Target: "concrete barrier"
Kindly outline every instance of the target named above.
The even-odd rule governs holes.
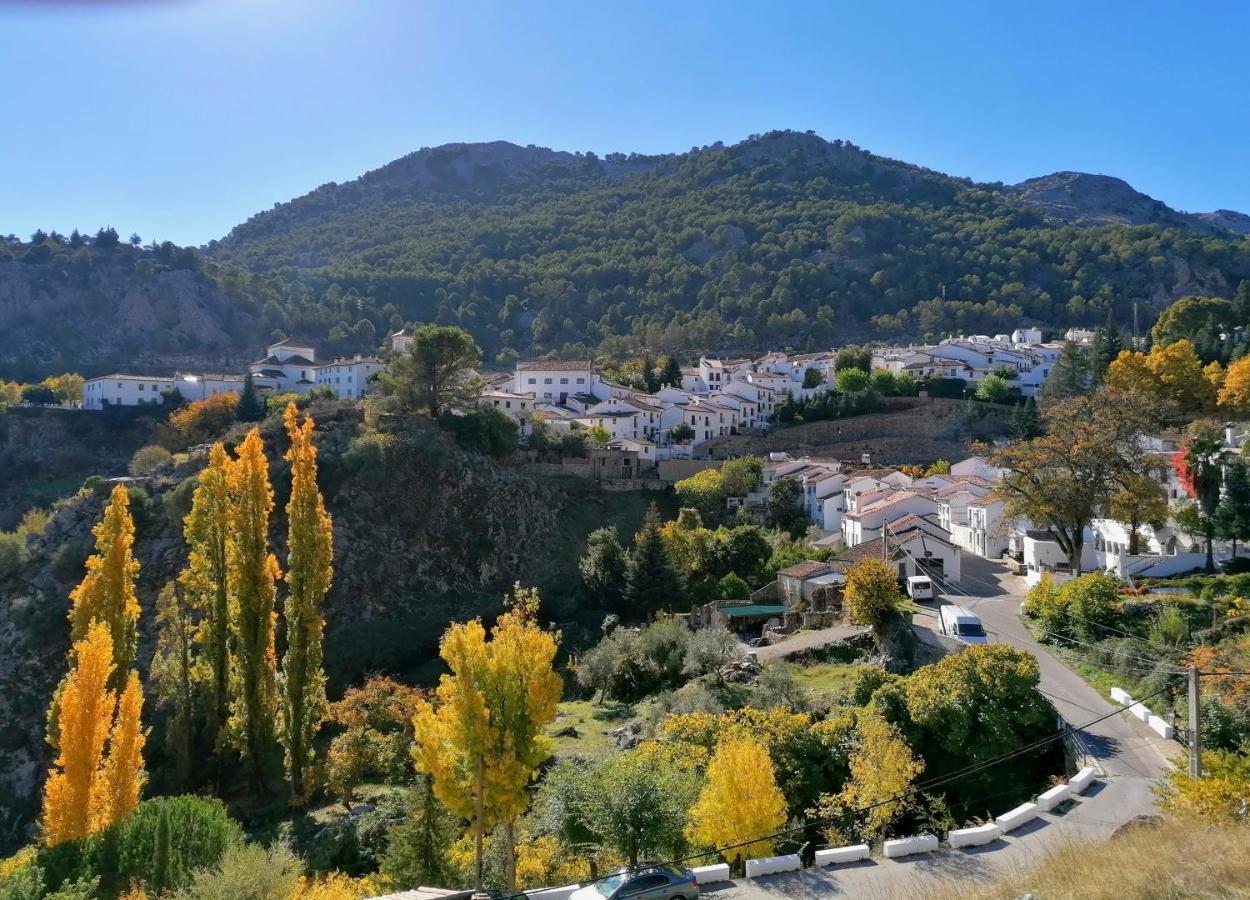
[[[951,847],[956,849],[964,847],[979,846],[990,843],[1001,836],[1001,830],[999,825],[995,823],[989,823],[984,825],[954,830],[950,831],[947,836],[947,841]]]
[[[1131,695],[1126,691],[1118,687],[1112,687],[1109,692],[1110,697],[1115,702],[1121,705],[1127,705],[1133,702]]]
[[[1152,714],[1148,708],[1143,704],[1139,702],[1135,702],[1129,708],[1129,712],[1143,722],[1148,722]]]
[[[1070,799],[1071,793],[1071,787],[1067,784],[1059,784],[1039,795],[1036,802],[1040,810],[1044,812],[1049,812],[1066,800]]]
[[[939,840],[935,835],[926,834],[916,836],[884,841],[884,853],[887,858],[897,858],[916,854],[936,851],[939,847]]]
[[[1175,733],[1172,725],[1157,715],[1151,715],[1148,722],[1149,726],[1158,734],[1166,739],[1173,739]]]
[[[815,851],[815,866],[822,866],[859,861],[869,859],[870,851],[869,844],[859,844],[841,847],[819,850]]]
[[[1083,768],[1075,775],[1069,779],[1068,785],[1073,795],[1083,794],[1089,787],[1092,783],[1096,775],[1096,770],[1091,765]]]
[[[796,854],[768,857],[758,859],[746,860],[746,877],[751,878],[791,871],[795,871],[801,868],[801,858]]]
[[[526,896],[532,900],[566,900],[575,891],[579,889],[579,885],[575,884],[562,887],[557,887],[525,892]]]
[[[722,863],[692,868],[696,881],[700,886],[730,881],[730,866],[726,863]]]
[[[1005,834],[1037,818],[1039,811],[1038,803],[1025,803],[998,817],[995,820]]]

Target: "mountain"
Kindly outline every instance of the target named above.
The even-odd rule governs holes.
[[[951,332],[1002,332],[1027,322],[1051,329],[1131,320],[1135,307],[1144,325],[1173,299],[1190,294],[1230,297],[1250,272],[1250,217],[1229,211],[1180,213],[1110,177],[1063,172],[1012,185],[980,184],[870,153],[847,142],[787,130],[663,155],[583,154],[498,142],[424,148],[343,184],[332,183],[256,215],[198,251],[158,248],[100,250],[89,240],[75,248],[49,235],[34,243],[0,239],[0,376],[79,368],[93,374],[122,366],[221,368],[248,357],[275,333],[315,341],[322,356],[375,351],[387,330],[418,320],[461,325],[473,333],[491,363],[544,353],[741,352],[771,348],[809,349],[871,339],[907,340]]]
[[[1250,233],[1250,216],[1227,210],[1192,214],[1179,212],[1137,190],[1121,179],[1103,175],[1064,171],[1029,179],[1008,188],[1025,203],[1039,209],[1050,219],[1059,223],[1087,226],[1116,225],[1161,225],[1166,227],[1187,228],[1215,233],[1228,232],[1245,235]]]

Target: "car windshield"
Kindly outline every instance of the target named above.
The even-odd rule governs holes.
[[[986,635],[980,623],[959,622],[957,625],[957,634],[961,636],[976,636],[978,637]]]
[[[610,897],[622,884],[627,876],[627,873],[616,873],[595,882],[595,889],[604,897]]]

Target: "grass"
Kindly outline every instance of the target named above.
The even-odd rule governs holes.
[[[602,732],[620,727],[634,717],[635,709],[631,704],[612,702],[598,705],[592,700],[562,701],[558,706],[555,720],[547,726],[546,733],[553,738],[555,756],[562,757],[575,755],[594,756],[615,748],[615,739]],[[578,737],[555,737],[555,733],[571,726],[577,730]]]
[[[1155,824],[1133,827],[1103,844],[1070,844],[1047,852],[1035,866],[984,885],[955,881],[927,889],[924,896],[936,900],[982,900],[1028,896],[1053,900],[1186,900],[1190,898],[1250,898],[1250,828],[1245,825],[1206,825],[1169,819]]]
[[[857,668],[855,664],[821,663],[794,669],[795,680],[803,687],[816,693],[833,694],[843,698],[849,694]]]

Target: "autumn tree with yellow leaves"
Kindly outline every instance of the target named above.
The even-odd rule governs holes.
[[[838,795],[822,797],[814,812],[817,818],[828,821],[825,827],[826,838],[835,845],[856,838],[878,840],[887,833],[890,825],[916,805],[910,798],[894,799],[910,791],[923,766],[895,726],[872,712],[860,715],[857,723],[855,748],[850,755],[850,777]]]
[[[515,882],[515,844],[512,827],[526,804],[525,786],[551,752],[541,730],[554,717],[563,684],[552,668],[558,636],[541,628],[536,621],[539,600],[537,591],[516,586],[489,637],[480,619],[452,625],[443,636],[439,654],[452,672],[442,676],[433,701],[419,701],[413,719],[416,738],[413,751],[417,769],[432,776],[436,798],[472,826],[475,848],[475,887],[482,889],[483,834],[496,825],[503,825],[507,842],[507,886],[511,891]]]
[[[229,468],[229,491],[233,505],[227,542],[227,582],[233,614],[230,619],[230,634],[235,655],[234,663],[239,687],[231,702],[231,731],[255,784],[261,787],[277,746],[275,722],[279,713],[276,677],[275,624],[275,584],[281,573],[277,561],[269,548],[269,518],[274,503],[260,431],[253,427],[238,450],[238,458]]]
[[[134,527],[129,510],[129,495],[125,485],[118,484],[113,489],[101,521],[94,527],[95,553],[86,561],[86,575],[70,595],[71,640],[77,642],[85,638],[93,622],[102,622],[109,628],[113,663],[110,687],[119,688],[134,660],[138,617],[140,610],[135,590],[135,582],[140,566],[133,553]]]
[[[119,705],[117,692],[108,686],[115,671],[113,642],[108,624],[99,619],[89,625],[85,636],[73,644],[71,669],[60,691],[57,713],[58,754],[45,785],[41,829],[42,841],[50,846],[85,837],[118,822],[136,806],[145,779],[141,753],[146,739],[141,726],[142,696],[137,674],[130,672]]]
[[[1114,391],[1142,394],[1157,402],[1167,405],[1181,412],[1195,412],[1214,407],[1219,390],[1225,381],[1225,372],[1218,362],[1203,365],[1190,340],[1179,340],[1165,346],[1157,346],[1148,353],[1128,350],[1122,352],[1109,365],[1105,380],[1107,387]]]
[[[766,748],[753,738],[740,734],[730,734],[719,743],[707,769],[705,785],[691,810],[687,836],[692,843],[706,848],[728,847],[724,854],[735,866],[740,859],[766,856],[772,853],[773,842],[765,836],[772,835],[784,827],[786,820],[786,801],[776,783],[774,768]]]
[[[322,666],[323,617],[321,608],[332,579],[332,526],[316,483],[317,471],[312,418],[299,422],[293,402],[286,407],[284,421],[291,445],[286,457],[291,465],[291,493],[287,508],[289,528],[286,584],[289,592],[283,607],[287,648],[282,669],[283,723],[281,739],[286,752],[286,766],[293,796],[300,800],[306,795],[308,770],[311,764],[313,738],[326,713],[325,678]]]
[[[198,618],[196,641],[200,682],[205,686],[205,732],[217,750],[223,743],[230,710],[232,654],[230,644],[229,548],[234,518],[231,490],[233,465],[222,444],[216,443],[210,449],[208,465],[200,472],[190,511],[184,520],[184,537],[189,549],[187,564],[179,576],[179,582],[185,592],[186,604]]]

